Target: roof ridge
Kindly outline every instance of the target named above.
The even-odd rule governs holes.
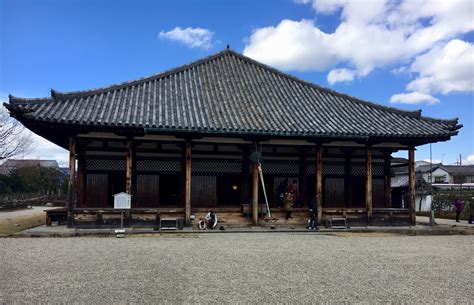
[[[22,113],[27,113],[35,110],[31,107],[38,104],[41,104],[54,101],[54,99],[50,97],[34,98],[22,98],[14,96],[10,94],[9,95],[9,101],[8,103],[4,102],[3,105],[5,107],[10,111],[12,111]]]
[[[226,48],[226,49],[205,57],[180,66],[147,76],[136,79],[131,81],[127,81],[119,83],[96,88],[87,90],[74,91],[66,92],[62,92],[52,89],[51,90],[51,94],[54,99],[62,100],[68,98],[73,98],[84,97],[105,92],[119,89],[144,83],[154,80],[166,77],[172,74],[178,73],[195,67],[202,64],[213,60],[230,52],[230,49]]]
[[[26,98],[14,96],[10,94],[9,95],[9,102],[12,103],[12,102],[15,103],[19,104],[22,103],[41,103],[47,101],[53,101],[53,98],[51,97],[32,98]]]

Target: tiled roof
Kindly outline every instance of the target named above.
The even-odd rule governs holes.
[[[440,163],[436,164],[431,165],[433,166],[427,165],[420,166],[415,170],[418,172],[427,173],[431,171],[433,171],[439,168],[440,168],[446,171],[452,175],[458,176],[462,176],[467,175],[467,176],[474,175],[474,165],[461,165],[463,166],[455,165],[444,165]]]
[[[422,138],[445,140],[456,134],[461,125],[457,125],[457,120],[439,120],[421,116],[421,111],[404,111],[371,103],[303,81],[227,49],[216,54],[187,65],[157,75],[98,89],[64,93],[53,91],[50,98],[26,99],[10,96],[9,104],[4,104],[15,117],[29,121],[86,126],[91,129],[102,127],[115,127],[136,128],[157,132],[187,132],[207,134],[295,136],[369,139],[369,137]]]
[[[442,165],[441,167],[443,168],[453,175],[458,176],[463,176],[465,175],[470,176],[474,176],[474,165],[464,165],[460,166],[452,165]]]
[[[440,167],[442,167],[442,164],[440,163],[432,163],[434,164],[422,165],[421,165],[416,168],[416,172],[427,173],[428,173],[435,170]]]

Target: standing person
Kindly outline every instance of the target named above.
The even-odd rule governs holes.
[[[299,198],[298,197],[298,187],[297,180],[293,180],[292,184],[289,185],[287,191],[287,192],[292,194],[293,201],[293,205],[291,206],[296,206],[296,204]]]
[[[464,201],[458,198],[457,198],[453,201],[452,205],[455,207],[456,217],[456,222],[460,222],[460,214],[462,213],[464,205]]]
[[[474,201],[472,200],[470,201],[469,202],[469,220],[468,222],[469,224],[473,224],[474,218]]]
[[[205,220],[206,218],[207,228],[210,229],[214,229],[217,225],[217,216],[214,211],[211,211],[206,215]]]
[[[317,214],[317,201],[316,196],[313,196],[311,199],[309,204],[310,218],[309,230],[320,230],[318,229]]]
[[[289,192],[288,191],[285,195],[284,209],[286,212],[286,220],[288,220],[292,218],[291,216],[293,204],[294,202],[293,195]]]

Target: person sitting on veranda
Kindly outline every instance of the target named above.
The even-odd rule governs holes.
[[[198,224],[199,229],[202,230],[206,230],[206,222],[202,219],[201,219]]]
[[[207,229],[215,229],[217,225],[217,216],[215,212],[213,211],[211,211],[206,215],[205,220],[206,218]]]

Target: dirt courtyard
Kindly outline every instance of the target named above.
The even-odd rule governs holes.
[[[150,237],[98,238],[0,238],[0,303],[61,303],[70,302],[115,303],[190,303],[194,302],[227,303],[243,302],[247,303],[374,302],[429,302],[468,303],[473,301],[474,236],[406,236],[371,234],[254,233],[213,233],[207,234],[167,235]]]

